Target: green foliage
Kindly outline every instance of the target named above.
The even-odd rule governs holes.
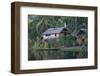
[[[50,28],[54,27],[52,28],[56,27],[63,27],[65,22],[67,26],[67,27],[70,32],[71,33],[79,31],[81,27],[82,28],[83,27],[87,29],[87,23],[88,25],[87,21],[89,21],[87,19],[89,18],[85,17],[70,17],[66,16],[68,17],[64,16],[45,16],[39,15],[41,16],[35,15],[29,15],[28,18],[28,35],[29,39],[33,40],[34,43],[34,39],[35,41],[38,36],[40,38],[43,32],[49,28]]]
[[[61,44],[58,39],[49,39],[48,42],[49,48],[57,48],[61,47]]]
[[[38,40],[34,42],[33,48],[35,49],[39,49],[40,47],[40,49],[45,48],[43,49],[49,48],[48,43],[48,42]]]
[[[83,58],[85,57],[89,57],[88,56],[87,46],[84,46],[83,44],[81,53]]]
[[[67,36],[62,36],[59,38],[61,45],[64,45],[66,47],[75,46],[76,42],[76,37],[72,36],[73,35],[69,35]]]
[[[76,36],[72,36],[74,35],[82,28],[83,28],[87,29],[88,25],[87,27],[88,23],[88,18],[86,17],[78,17],[62,16],[50,16],[34,15],[28,15],[28,48],[29,52],[28,55],[29,53],[28,57],[29,55],[29,60],[47,59],[52,58],[73,58],[73,52],[61,52],[60,50],[56,52],[54,51],[45,51],[45,50],[41,52],[39,50],[39,52],[36,50],[34,49],[40,49],[55,48],[61,48],[65,47],[69,48],[70,47],[76,46],[77,43]],[[63,35],[62,34],[59,38],[55,39],[52,39],[45,41],[40,37],[42,37],[42,33],[49,28],[60,27],[64,27],[64,24],[66,23],[67,28],[70,34],[65,36]],[[87,48],[88,47],[84,47],[83,50],[86,51],[86,52],[82,52],[82,54],[85,58],[87,55]],[[75,47],[74,49],[72,47],[71,51],[72,49],[74,50],[78,48]],[[87,42],[84,44],[87,46]]]

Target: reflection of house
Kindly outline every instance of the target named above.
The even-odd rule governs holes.
[[[43,34],[43,38],[44,40],[53,38],[57,38],[61,35],[64,34],[62,35],[67,35],[68,30],[64,27],[60,27],[56,28],[50,28],[46,30]]]

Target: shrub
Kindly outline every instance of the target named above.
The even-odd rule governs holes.
[[[76,42],[76,37],[69,35],[67,36],[61,36],[59,39],[61,44],[68,47],[73,46],[75,46]]]

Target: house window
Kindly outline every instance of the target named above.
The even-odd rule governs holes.
[[[45,36],[50,36],[50,34],[46,34]]]

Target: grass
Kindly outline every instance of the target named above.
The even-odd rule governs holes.
[[[60,48],[60,50],[65,51],[74,51],[72,52],[77,51],[83,51],[82,48],[82,46],[72,46],[74,47],[70,47]]]

